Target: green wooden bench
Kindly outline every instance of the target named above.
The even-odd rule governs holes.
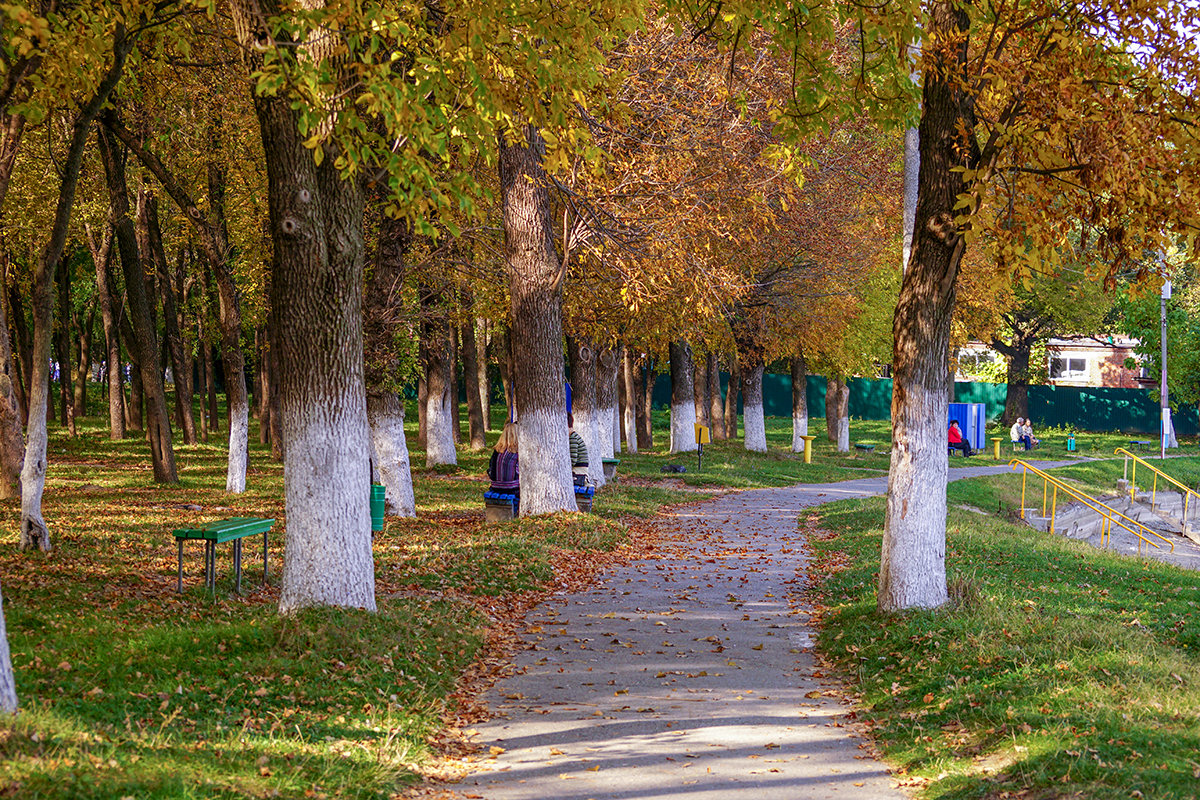
[[[616,472],[621,460],[614,458],[604,458],[602,462],[604,476],[607,481],[616,481]]]
[[[173,533],[178,545],[177,591],[182,592],[182,564],[184,541],[189,540],[199,540],[205,542],[205,586],[215,593],[215,553],[217,544],[232,541],[234,545],[234,554],[236,589],[240,594],[243,538],[261,533],[263,537],[263,563],[264,569],[263,582],[267,582],[268,572],[267,535],[276,520],[267,518],[237,517],[213,522],[200,527],[174,529]]]

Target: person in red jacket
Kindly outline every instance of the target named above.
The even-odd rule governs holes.
[[[951,421],[949,425],[948,434],[948,441],[949,447],[962,450],[964,456],[972,456],[973,452],[968,442],[963,439],[962,433],[957,421]]]

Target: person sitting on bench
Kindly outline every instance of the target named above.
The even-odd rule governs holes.
[[[963,439],[962,433],[957,421],[951,421],[949,425],[948,434],[948,443],[950,448],[963,450],[962,451],[965,456],[972,456],[973,452],[968,442]]]
[[[588,451],[584,440],[574,428],[574,414],[568,413],[569,436],[570,452],[573,477],[573,481],[576,486],[587,486],[588,466]]]
[[[1010,438],[1013,444],[1023,444],[1026,451],[1032,449],[1031,431],[1026,425],[1025,419],[1018,417],[1010,430]],[[1025,433],[1030,430],[1030,434]]]
[[[503,494],[510,494],[520,497],[518,462],[518,436],[516,423],[509,421],[505,424],[490,460],[487,474],[491,481],[491,491]]]
[[[1026,449],[1031,449],[1036,447],[1040,442],[1040,440],[1032,436],[1032,429],[1030,424],[1030,420],[1025,420],[1022,430],[1022,435],[1023,439],[1026,443]]]

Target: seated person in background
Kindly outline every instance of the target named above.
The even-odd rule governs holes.
[[[1010,439],[1015,444],[1019,443],[1024,445],[1024,449],[1028,450],[1032,448],[1032,443],[1029,437],[1026,433],[1028,429],[1025,419],[1018,417],[1010,430]]]
[[[583,439],[574,429],[574,414],[568,413],[569,436],[570,452],[574,485],[583,486],[587,484],[588,464],[588,453],[586,445]]]
[[[509,420],[505,424],[490,460],[487,474],[491,481],[491,490],[503,494],[519,495],[518,448],[517,424]]]
[[[1026,449],[1031,449],[1041,442],[1039,439],[1033,437],[1031,425],[1029,420],[1026,420],[1023,426],[1022,431],[1023,440],[1026,444]]]
[[[973,453],[968,442],[963,439],[962,433],[957,421],[951,421],[949,425],[948,434],[948,443],[950,448],[958,449],[962,451],[965,456],[971,456]]]

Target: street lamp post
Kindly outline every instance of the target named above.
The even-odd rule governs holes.
[[[1160,303],[1161,337],[1161,350],[1160,357],[1161,367],[1160,390],[1161,415],[1160,430],[1160,458],[1165,458],[1165,453],[1171,428],[1171,414],[1168,402],[1167,367],[1167,302],[1171,295],[1171,280],[1164,280],[1162,288]]]

